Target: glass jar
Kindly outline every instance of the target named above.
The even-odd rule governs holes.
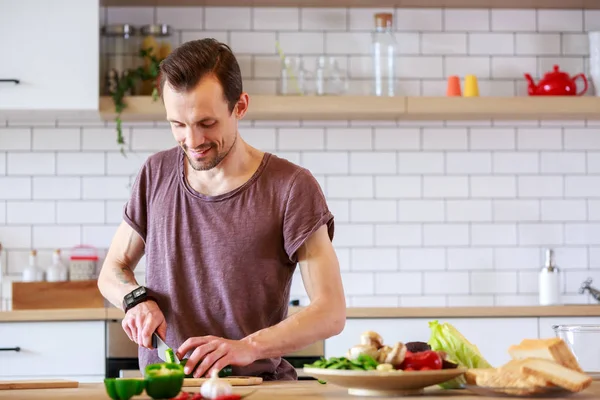
[[[163,24],[152,24],[141,27],[140,31],[142,38],[140,50],[145,50],[148,52],[148,56],[153,57],[159,62],[168,56],[172,50],[173,30],[169,25]],[[151,95],[155,87],[155,80],[143,81],[140,88],[140,95]],[[149,74],[152,72],[150,68],[152,63],[151,58],[147,57],[144,57],[141,64]]]
[[[395,60],[397,43],[392,28],[392,23],[393,17],[391,13],[377,13],[375,16],[375,30],[372,34],[372,42],[373,74],[374,78],[373,87],[373,94],[376,96],[394,96],[396,91],[395,88]]]
[[[102,27],[101,75],[102,81],[101,93],[105,95],[109,95],[115,92],[119,81],[125,76],[129,70],[137,68],[137,54],[139,46],[135,27],[129,24],[119,24],[117,25],[108,25]],[[126,93],[130,95],[133,93]]]

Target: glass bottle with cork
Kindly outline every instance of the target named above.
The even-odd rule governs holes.
[[[395,67],[395,60],[397,49],[397,43],[393,31],[393,18],[392,13],[377,13],[375,16],[375,29],[372,34],[373,78],[374,76],[373,89],[373,95],[378,96],[396,96]]]

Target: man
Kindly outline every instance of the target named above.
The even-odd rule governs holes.
[[[337,258],[332,245],[334,222],[320,187],[309,171],[288,161],[252,147],[238,133],[238,122],[249,108],[249,95],[243,92],[239,66],[229,47],[211,38],[184,43],[161,64],[160,92],[177,146],[149,157],[140,170],[124,210],[123,219],[112,241],[100,273],[98,285],[104,297],[126,312],[122,325],[129,338],[140,346],[139,355],[141,370],[149,363],[161,362],[152,346],[151,335],[156,331],[181,359],[189,356],[185,370],[200,378],[231,364],[234,374],[260,376],[267,380],[297,379],[295,371],[281,356],[342,332],[345,325],[345,300]],[[291,277],[298,263],[311,305],[288,317],[288,306]],[[145,253],[146,257],[146,295],[134,278],[133,269]]]

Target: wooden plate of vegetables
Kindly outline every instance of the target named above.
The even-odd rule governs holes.
[[[305,373],[318,379],[322,383],[329,383],[348,388],[348,394],[362,396],[392,396],[413,395],[423,393],[425,388],[431,386],[446,382],[464,374],[468,370],[446,360],[444,352],[431,350],[430,346],[425,342],[396,343],[393,347],[385,345],[380,335],[372,331],[367,331],[361,335],[361,340],[359,344],[349,349],[346,355],[342,357],[323,358],[315,362],[304,366]]]

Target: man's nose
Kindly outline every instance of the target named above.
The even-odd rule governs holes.
[[[189,128],[186,130],[185,143],[188,148],[194,149],[199,147],[205,144],[206,140],[205,136],[197,130],[193,128]]]

